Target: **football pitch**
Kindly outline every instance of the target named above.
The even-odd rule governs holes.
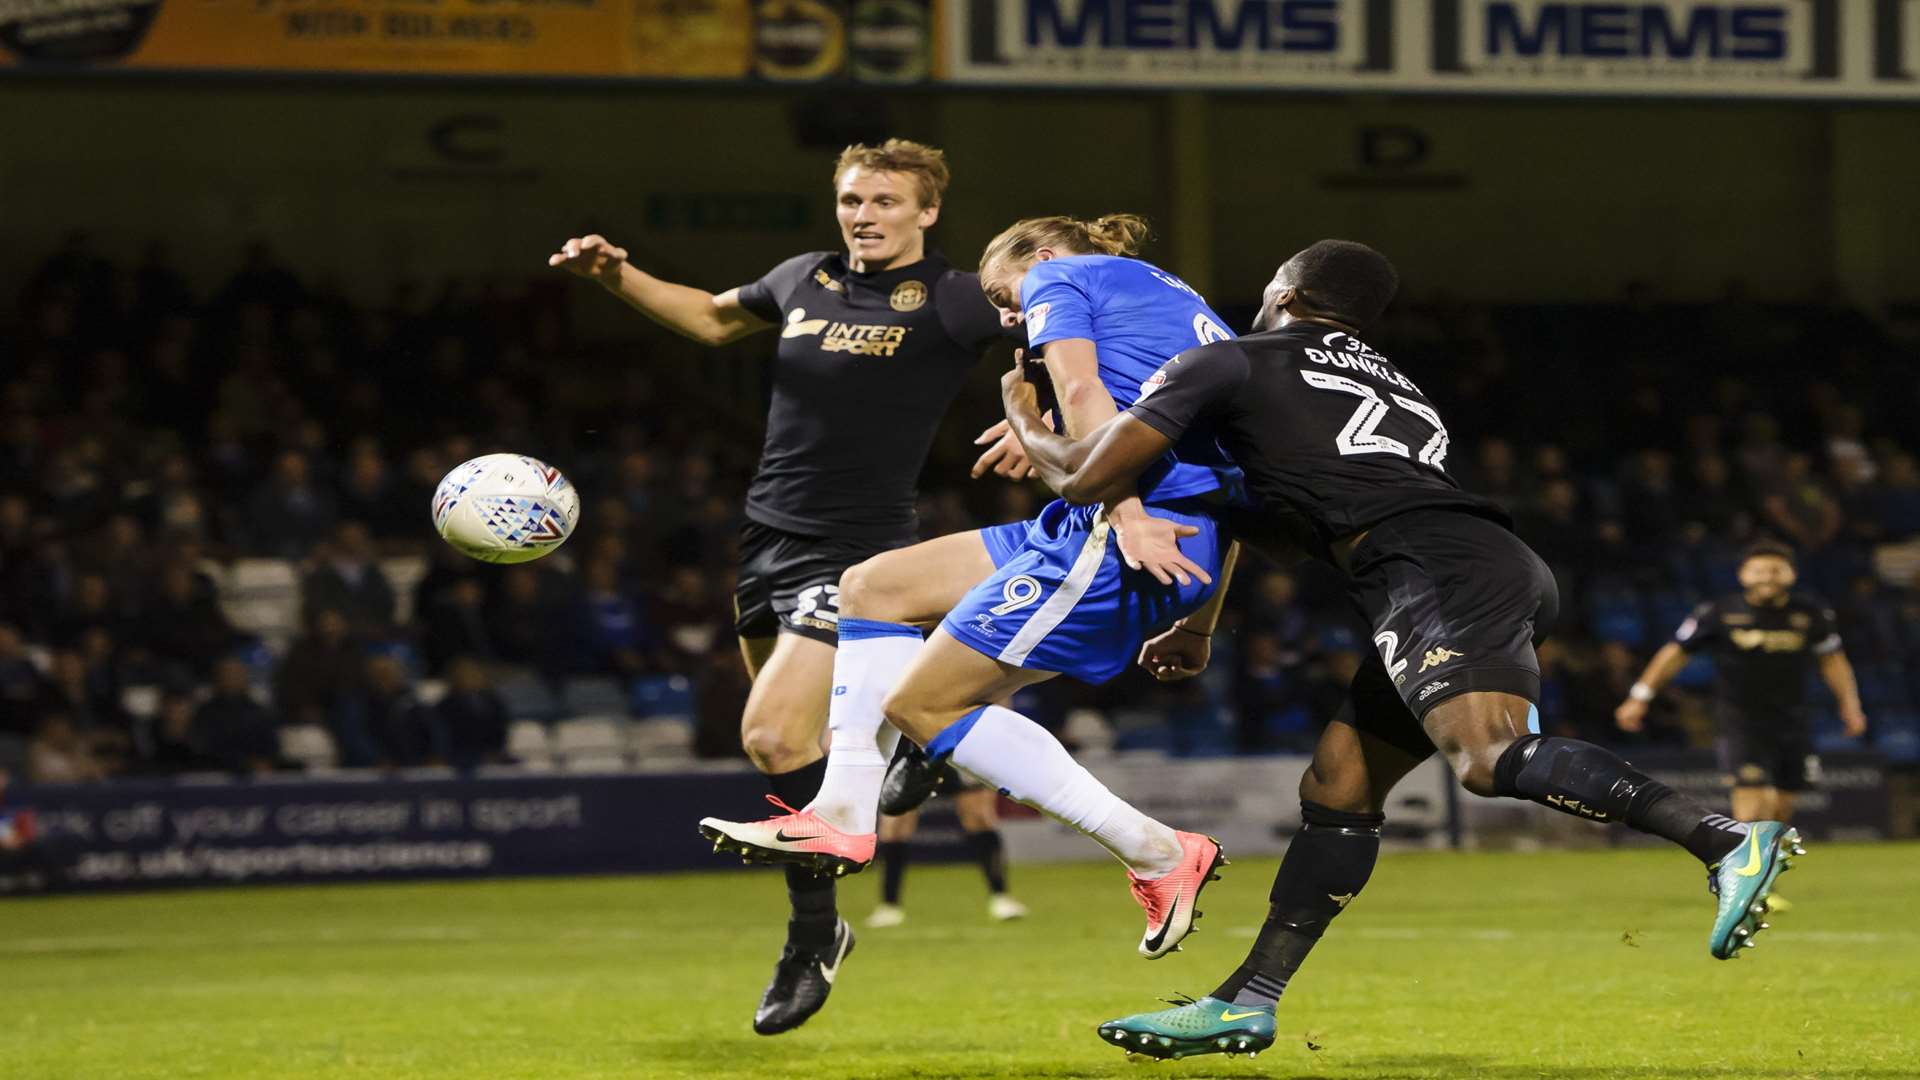
[[[250,889],[0,902],[0,1075],[12,1080],[157,1077],[614,1078],[1288,1077],[1293,1078],[1920,1078],[1920,845],[1819,845],[1781,883],[1795,904],[1742,960],[1717,963],[1704,949],[1711,908],[1702,873],[1686,856],[1665,849],[1543,854],[1390,854],[1294,983],[1279,1013],[1280,1041],[1261,1057],[1135,1064],[1094,1036],[1095,1024],[1180,992],[1202,995],[1240,960],[1264,911],[1273,861],[1238,860],[1203,900],[1207,917],[1182,954],[1149,963],[1133,955],[1141,924],[1116,864],[1013,867],[1013,889],[1034,911],[1023,923],[988,923],[979,876],[969,867],[916,867],[907,881],[908,923],[892,930],[863,930],[828,1007],[798,1032],[770,1039],[752,1035],[748,1019],[781,941],[784,898],[778,874],[764,871],[629,878]],[[845,882],[843,909],[858,917],[873,905],[877,874]]]

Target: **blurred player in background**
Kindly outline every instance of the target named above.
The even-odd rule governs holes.
[[[998,922],[1024,918],[1029,910],[1008,892],[1003,840],[998,828],[997,792],[953,768],[950,763],[928,763],[922,750],[904,741],[886,775],[880,795],[876,854],[882,869],[881,903],[866,919],[867,926],[881,928],[901,925],[907,917],[901,902],[911,843],[918,826],[920,806],[937,793],[951,798],[969,854],[980,868],[988,886],[988,914]]]
[[[1044,481],[1079,502],[1127,485],[1198,427],[1213,433],[1243,471],[1256,508],[1234,524],[1246,537],[1292,536],[1348,577],[1348,596],[1370,622],[1378,652],[1355,675],[1346,704],[1324,731],[1300,788],[1303,827],[1288,846],[1271,893],[1269,915],[1245,961],[1206,998],[1101,1024],[1101,1036],[1127,1049],[1160,1057],[1259,1051],[1272,1043],[1276,1002],[1329,924],[1364,888],[1376,861],[1387,793],[1438,748],[1469,792],[1529,800],[1593,822],[1618,822],[1677,843],[1705,863],[1718,906],[1708,945],[1713,956],[1730,959],[1752,940],[1768,891],[1799,838],[1781,822],[1742,824],[1717,815],[1596,745],[1539,733],[1540,675],[1535,649],[1557,615],[1557,588],[1544,562],[1516,537],[1499,506],[1462,491],[1445,470],[1448,430],[1425,393],[1360,336],[1385,310],[1397,288],[1398,276],[1385,256],[1359,243],[1323,240],[1289,258],[1268,286],[1254,335],[1188,350],[1165,365],[1154,391],[1100,430],[1077,442],[1045,430],[1028,389],[1011,377],[1002,381],[1009,419]],[[1186,677],[1206,667],[1218,599],[1144,648],[1141,662],[1160,678]]]
[[[1732,816],[1745,821],[1790,820],[1795,796],[1819,782],[1807,696],[1808,670],[1815,666],[1832,694],[1847,735],[1858,737],[1868,728],[1853,670],[1844,652],[1833,611],[1820,599],[1794,588],[1797,576],[1790,548],[1764,540],[1747,548],[1737,572],[1742,592],[1699,605],[1651,660],[1614,715],[1620,729],[1641,732],[1649,704],[1694,655],[1704,651],[1713,659],[1720,762],[1730,784]]]
[[[1201,605],[1231,572],[1230,544],[1210,515],[1239,496],[1239,475],[1211,437],[1197,431],[1125,488],[1115,484],[1098,508],[1054,501],[1034,520],[945,537],[856,566],[842,579],[840,641],[830,722],[833,738],[826,779],[815,801],[804,810],[753,823],[705,819],[701,827],[719,848],[846,872],[864,869],[875,853],[877,800],[893,745],[885,725],[1006,793],[1082,830],[1121,860],[1148,922],[1138,952],[1152,959],[1171,953],[1191,927],[1198,893],[1223,861],[1217,842],[1197,834],[1177,832],[1120,801],[1039,725],[999,703],[1020,689],[1064,674],[1098,685],[1126,669],[1144,639]],[[1021,220],[990,243],[980,262],[983,287],[1010,321],[1023,320],[1030,348],[1041,352],[1063,429],[1090,433],[1146,392],[1167,358],[1194,344],[1232,337],[1204,299],[1177,277],[1131,256],[1147,236],[1146,222],[1134,215],[1111,215],[1090,221],[1056,217]],[[921,625],[940,624],[923,643]]]
[[[626,251],[597,235],[568,240],[548,263],[597,282],[655,322],[699,343],[720,346],[780,326],[766,441],[747,499],[735,597],[739,641],[753,685],[742,721],[742,745],[782,802],[802,806],[815,795],[825,771],[821,745],[835,662],[838,582],[846,568],[917,539],[914,503],[918,478],[939,424],[973,364],[1006,331],[974,274],[957,270],[926,246],[926,232],[937,222],[950,173],[941,150],[893,138],[878,147],[852,145],[837,159],[833,179],[843,251],[811,251],[784,261],[756,282],[717,294],[657,279],[628,262]],[[787,942],[753,1019],[755,1031],[770,1036],[799,1026],[823,1005],[854,936],[836,911],[833,878],[790,866],[786,875],[792,909]],[[1018,472],[1017,447],[1010,447],[1009,468]]]

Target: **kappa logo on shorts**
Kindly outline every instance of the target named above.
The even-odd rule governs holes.
[[[1422,667],[1415,674],[1423,673],[1431,668],[1444,664],[1450,660],[1462,657],[1465,654],[1443,646],[1430,649],[1424,654]]]

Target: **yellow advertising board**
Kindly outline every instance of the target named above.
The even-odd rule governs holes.
[[[808,81],[838,78],[888,82],[917,81],[927,76],[931,23],[928,0],[0,0],[0,67],[74,71],[125,69],[619,77],[670,79]]]

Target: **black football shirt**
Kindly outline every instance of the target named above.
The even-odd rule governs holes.
[[[814,252],[790,258],[738,293],[744,309],[780,327],[764,450],[745,505],[749,520],[798,534],[892,541],[912,538],[917,480],[941,420],[961,388],[967,372],[991,343],[1009,334],[982,292],[976,274],[955,270],[937,253],[911,265],[870,273],[850,272],[845,252]]]
[[[1744,717],[1796,717],[1806,706],[1808,678],[1817,657],[1840,651],[1842,645],[1834,612],[1820,599],[1804,592],[1790,592],[1777,603],[1753,605],[1741,593],[1700,604],[1676,631],[1674,641],[1690,654],[1705,652],[1713,659],[1717,697]]]
[[[1495,504],[1462,491],[1445,470],[1449,436],[1438,412],[1420,389],[1386,358],[1361,339],[1323,323],[1296,322],[1278,329],[1191,349],[1174,358],[1147,385],[1147,392],[1129,412],[1175,442],[1194,427],[1210,430],[1242,470],[1255,507],[1249,527],[1289,537],[1324,559],[1330,545],[1398,514],[1420,509],[1451,508],[1484,516],[1510,527],[1510,519]]]

